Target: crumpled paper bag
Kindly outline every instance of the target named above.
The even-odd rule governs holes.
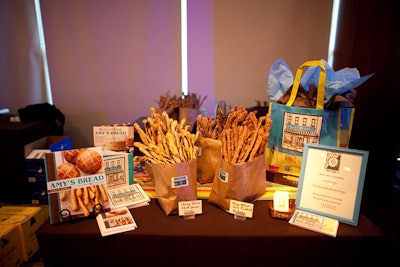
[[[221,157],[221,150],[222,144],[220,140],[209,138],[204,137],[200,134],[197,143],[198,141],[199,152],[197,156],[197,181],[202,184],[209,183],[213,182],[214,176],[217,169],[219,165],[219,161]]]
[[[266,189],[266,177],[265,158],[263,154],[250,161],[241,163],[231,164],[225,161],[221,157],[219,165],[214,178],[212,188],[209,197],[208,202],[216,205],[220,208],[229,212],[230,202],[231,199],[244,202],[248,202],[250,203],[255,201],[265,193]]]
[[[178,214],[178,202],[183,201],[192,201],[197,200],[197,160],[195,159],[189,161],[172,164],[159,164],[146,162],[146,169],[148,172],[155,185],[155,192],[161,207],[166,215]]]

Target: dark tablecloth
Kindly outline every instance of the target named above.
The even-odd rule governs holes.
[[[95,218],[52,225],[47,222],[38,229],[37,234],[41,253],[46,267],[55,266],[153,266],[161,264],[165,266],[242,266],[246,265],[263,266],[360,266],[360,264],[378,262],[382,264],[391,259],[393,253],[391,243],[377,227],[361,213],[357,227],[341,223],[336,237],[328,236],[291,225],[286,221],[272,218],[268,212],[268,201],[258,201],[254,203],[253,219],[235,220],[233,215],[203,200],[203,213],[190,220],[174,215],[166,216],[160,207],[157,200],[153,199],[149,206],[131,209],[132,214],[138,226],[135,230],[105,237],[101,237]]]

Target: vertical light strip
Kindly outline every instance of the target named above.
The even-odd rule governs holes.
[[[39,40],[42,55],[42,59],[44,78],[45,85],[46,91],[47,102],[52,105],[53,105],[52,93],[51,89],[49,73],[47,61],[46,47],[45,44],[44,34],[40,4],[40,0],[35,0],[34,2],[36,14],[37,23]]]
[[[188,70],[187,39],[187,0],[181,0],[181,70],[182,82],[182,86],[181,90],[183,95],[187,95],[188,93]]]
[[[340,0],[334,0],[333,3],[332,13],[331,22],[330,37],[329,41],[328,56],[328,62],[331,67],[333,64],[335,47],[337,30],[338,17],[340,2]]]

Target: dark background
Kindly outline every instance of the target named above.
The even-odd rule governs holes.
[[[399,204],[400,184],[398,174],[399,164],[397,160],[400,148],[398,127],[399,123],[400,59],[400,9],[395,1],[359,0],[342,0],[339,15],[338,35],[333,65],[333,69],[341,69],[349,66],[357,68],[361,75],[376,73],[369,80],[356,89],[358,93],[354,103],[356,110],[350,142],[350,148],[365,150],[369,151],[369,155],[363,193],[364,208],[371,211],[376,206],[380,206],[379,212],[375,212],[378,220],[385,220],[381,213],[393,212],[399,217],[399,209],[393,208],[393,205]]]

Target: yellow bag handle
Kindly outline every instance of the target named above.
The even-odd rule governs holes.
[[[316,109],[323,109],[324,107],[324,95],[326,76],[326,72],[325,67],[322,61],[318,60],[313,60],[315,61],[308,61],[302,64],[298,69],[296,73],[291,93],[290,97],[287,103],[285,104],[288,106],[292,106],[296,98],[297,94],[304,68],[309,67],[320,67],[320,73],[318,82],[317,93]]]

